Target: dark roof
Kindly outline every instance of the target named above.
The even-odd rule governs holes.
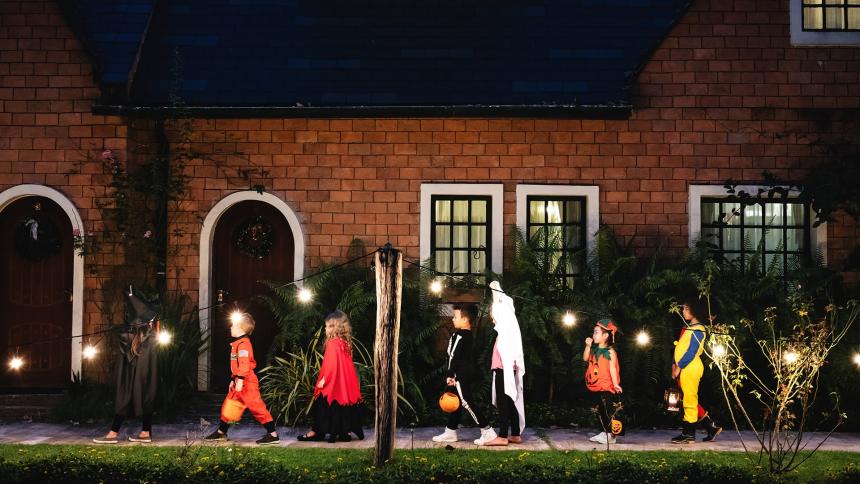
[[[629,86],[637,72],[686,7],[690,0],[389,0],[157,0],[126,103],[138,106],[167,106],[174,92],[189,106],[315,106],[613,106],[629,104]],[[141,38],[149,11],[149,1],[101,0],[66,0],[75,2],[89,47],[100,66],[102,84],[122,82],[134,65],[135,39]]]

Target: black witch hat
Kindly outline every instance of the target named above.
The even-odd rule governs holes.
[[[142,326],[147,325],[152,322],[157,318],[159,311],[149,303],[145,302],[135,295],[129,292],[128,298],[135,313],[134,319],[130,322],[130,326]]]

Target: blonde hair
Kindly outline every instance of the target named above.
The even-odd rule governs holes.
[[[246,335],[250,336],[255,329],[256,324],[255,320],[251,314],[247,312],[242,312],[241,315],[240,326]]]
[[[349,318],[343,311],[335,310],[326,316],[325,320],[327,324],[330,321],[334,323],[331,332],[326,331],[326,342],[336,338],[343,339],[347,344],[347,349],[351,354],[352,348],[352,330]]]

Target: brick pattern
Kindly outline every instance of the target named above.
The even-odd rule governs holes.
[[[696,1],[643,68],[634,87],[635,110],[629,120],[439,119],[222,119],[196,121],[190,148],[206,155],[189,163],[190,195],[172,215],[171,284],[196,296],[200,223],[212,206],[226,195],[258,183],[289,203],[304,226],[308,267],[344,255],[353,237],[363,238],[369,247],[391,242],[418,257],[419,188],[422,182],[502,182],[505,186],[504,224],[515,223],[515,186],[519,183],[597,184],[601,190],[601,220],[643,254],[662,248],[681,252],[688,238],[687,191],[690,183],[720,183],[730,178],[748,183],[757,181],[765,169],[784,179],[794,179],[821,159],[813,141],[860,134],[856,121],[843,120],[844,108],[860,109],[860,47],[798,48],[788,46],[788,3],[784,0]],[[146,122],[90,115],[90,105],[98,95],[89,60],[51,1],[4,2],[0,6],[0,190],[19,183],[45,183],[65,193],[78,207],[88,227],[101,227],[96,202],[103,197],[107,177],[99,163],[86,163],[73,175],[77,162],[108,147],[127,160],[130,145],[144,145],[151,134]],[[858,240],[845,220],[829,226],[829,257],[837,265]],[[98,276],[88,276],[85,331],[98,323]],[[97,269],[124,263],[122,253],[112,253],[87,262]]]

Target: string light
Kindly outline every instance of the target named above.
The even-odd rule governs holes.
[[[23,367],[24,363],[24,361],[21,357],[17,356],[16,356],[12,358],[11,357],[9,364],[10,369],[15,371],[19,370]]]
[[[236,310],[232,312],[231,311],[230,318],[231,323],[235,324],[240,322],[244,319],[244,315],[242,311]]]
[[[643,330],[638,333],[636,337],[636,341],[639,346],[646,346],[650,344],[650,335],[646,332]]]
[[[443,288],[443,285],[441,281],[437,279],[435,279],[431,282],[430,286],[430,290],[432,293],[437,295],[440,294]]]
[[[82,355],[84,359],[93,359],[96,357],[97,353],[97,349],[96,347],[91,345],[87,345],[83,350]]]
[[[721,358],[726,355],[726,348],[721,344],[717,344],[712,347],[712,354],[714,358]]]
[[[299,290],[298,294],[298,298],[300,302],[305,303],[309,303],[312,299],[313,295],[312,295],[311,291],[305,288],[303,288]]]
[[[165,346],[171,343],[172,337],[171,333],[163,329],[158,332],[157,338],[159,345]]]
[[[571,312],[568,311],[563,315],[562,322],[565,326],[570,327],[575,326],[576,324],[576,320],[575,315]]]
[[[790,365],[795,363],[799,360],[799,356],[795,351],[791,350],[784,353],[783,357],[786,363]]]
[[[853,356],[853,363],[859,367],[860,367],[860,353],[855,353]]]

